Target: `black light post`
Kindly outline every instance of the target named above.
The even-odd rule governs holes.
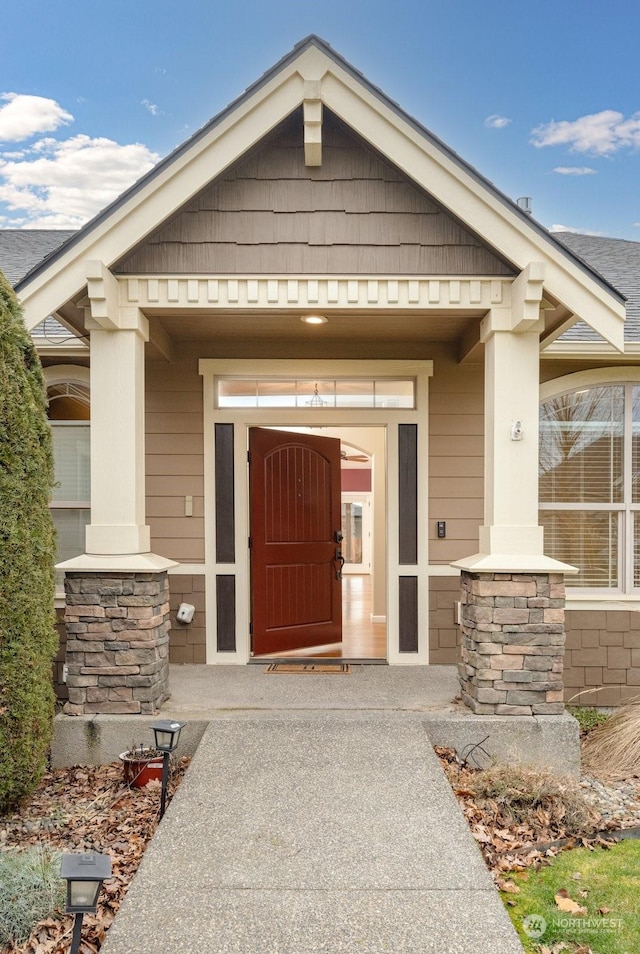
[[[112,865],[110,856],[95,852],[79,854],[67,854],[62,856],[60,876],[67,881],[67,890],[65,906],[65,912],[75,914],[70,954],[78,954],[80,943],[83,918],[85,913],[96,913],[99,893],[104,880],[111,877]]]
[[[169,771],[169,763],[170,755],[177,747],[181,730],[186,724],[171,720],[158,720],[151,725],[155,738],[155,747],[163,753],[163,767],[161,796],[160,819],[163,817],[165,810]]]

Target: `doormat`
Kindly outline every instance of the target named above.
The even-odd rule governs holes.
[[[351,674],[351,666],[345,663],[337,664],[301,663],[272,663],[265,670],[266,674],[275,673],[312,674]]]

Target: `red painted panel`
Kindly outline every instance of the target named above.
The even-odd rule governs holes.
[[[341,476],[341,488],[343,492],[358,492],[362,493],[371,491],[371,469],[349,468],[343,468]]]

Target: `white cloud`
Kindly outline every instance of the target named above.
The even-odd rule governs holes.
[[[123,145],[105,138],[91,138],[85,135],[78,135],[67,140],[59,141],[49,137],[38,141],[17,160],[0,152],[0,201],[11,211],[19,214],[13,219],[28,227],[77,227],[83,224],[131,185],[157,162],[160,157],[140,143]]]
[[[505,116],[498,114],[492,114],[483,121],[486,128],[500,129],[505,127],[511,123],[511,119]]]
[[[560,224],[553,224],[548,231],[553,232],[566,232],[591,236],[602,236],[603,233],[582,228],[573,227]]]
[[[162,114],[159,106],[151,102],[146,98],[141,101],[141,106],[142,104],[152,116],[156,116]]]
[[[10,92],[0,94],[0,100],[4,101],[6,105],[0,106],[0,141],[21,141],[41,133],[54,131],[63,125],[67,125],[73,121],[73,116],[61,107],[55,100],[38,96]]]
[[[532,130],[532,144],[539,148],[547,146],[567,146],[571,151],[592,153],[598,155],[610,155],[623,148],[640,148],[640,112],[634,114],[626,120],[621,112],[613,110],[604,110],[598,113],[586,115],[573,121],[554,121],[538,126]]]
[[[561,166],[553,168],[553,172],[563,175],[578,176],[597,174],[597,170],[589,167],[574,167]]]

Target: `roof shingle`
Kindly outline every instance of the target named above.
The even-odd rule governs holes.
[[[75,230],[27,229],[0,229],[0,268],[4,273],[8,281],[14,286],[34,267],[38,264],[73,234]]]

